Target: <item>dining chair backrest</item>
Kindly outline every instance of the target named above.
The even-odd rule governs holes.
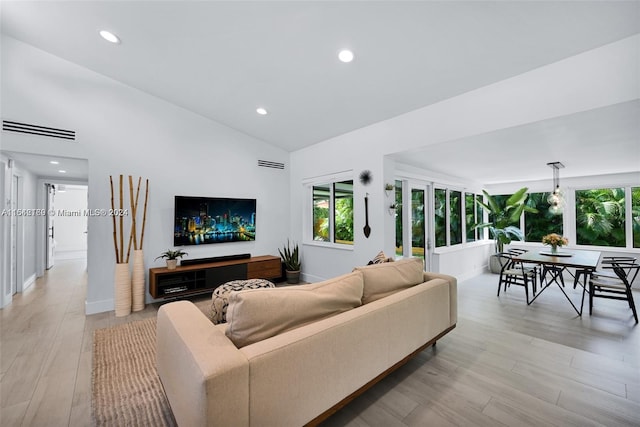
[[[623,264],[613,263],[612,267],[616,275],[624,282],[626,286],[630,287],[633,282],[638,274],[638,271],[640,271],[640,264],[629,264],[621,263]]]

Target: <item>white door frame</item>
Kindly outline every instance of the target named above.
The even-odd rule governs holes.
[[[6,215],[0,215],[0,245],[2,250],[0,257],[0,286],[0,308],[4,307],[12,302],[12,295],[10,291],[10,280],[9,276],[10,262],[10,241],[9,236],[10,216]],[[0,207],[2,210],[11,208],[8,195],[10,194],[11,172],[9,165],[4,159],[0,159]]]

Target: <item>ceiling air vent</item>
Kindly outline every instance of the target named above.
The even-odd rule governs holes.
[[[75,141],[75,131],[60,129],[29,124],[5,120],[2,120],[2,127],[3,131],[15,132],[20,133],[37,135],[55,138]]]
[[[258,166],[263,167],[278,169],[284,170],[284,163],[274,162],[263,160],[258,160]]]

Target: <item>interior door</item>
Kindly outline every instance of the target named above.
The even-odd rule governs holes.
[[[55,236],[54,215],[50,215],[49,212],[53,212],[55,203],[54,204],[55,194],[55,185],[46,183],[47,200],[46,231],[47,236],[46,243],[46,269],[51,269],[54,265]]]

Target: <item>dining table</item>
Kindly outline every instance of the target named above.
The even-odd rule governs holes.
[[[530,250],[521,254],[512,256],[512,259],[517,262],[537,264],[541,266],[550,266],[555,267],[555,270],[561,273],[569,267],[589,272],[594,271],[600,262],[601,252],[589,250],[580,250],[562,249],[554,252],[548,250]],[[557,279],[557,275],[544,283],[542,283],[540,288],[531,301],[532,303],[548,288],[555,283],[560,289],[566,298],[579,316],[581,316],[582,312],[589,274],[585,274],[584,283],[578,283],[583,289],[579,310],[564,289],[564,283],[559,283]]]

